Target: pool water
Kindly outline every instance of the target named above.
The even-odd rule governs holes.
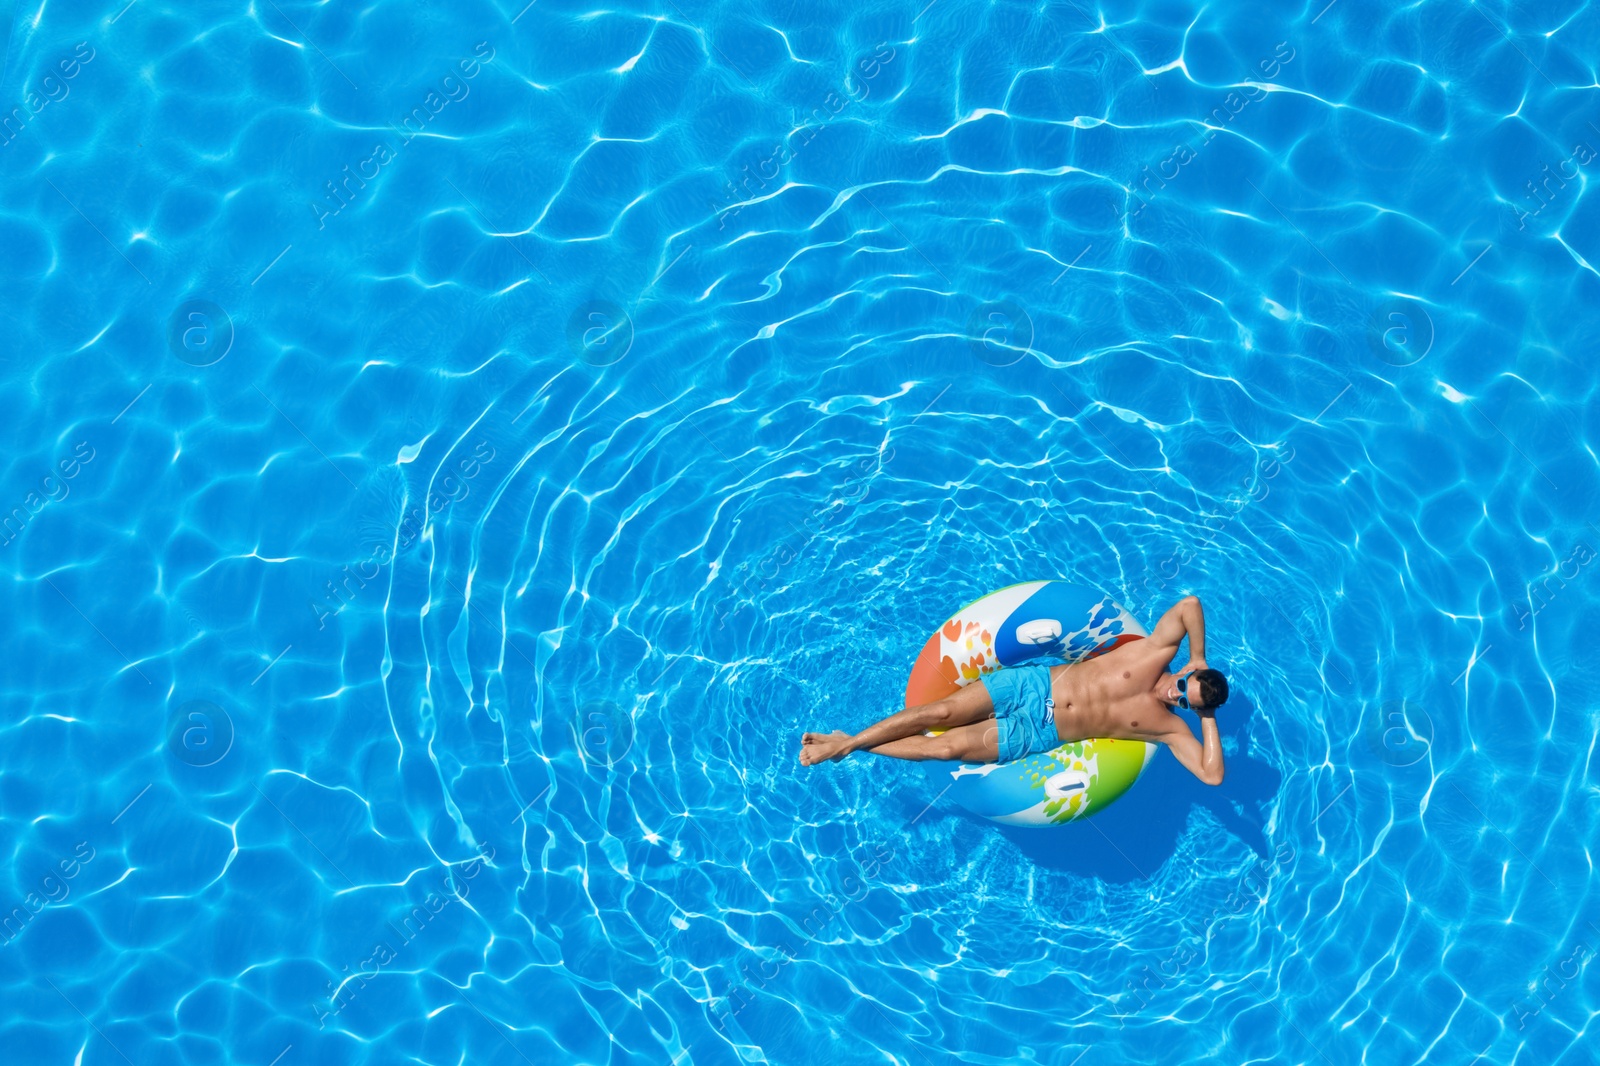
[[[1575,1063],[1589,1060],[1600,989],[1594,754],[1600,204],[1591,188],[1600,146],[1600,13],[1585,3],[933,3],[580,5],[29,0],[5,5],[0,205],[5,615],[9,620],[0,735],[0,1058],[9,1063],[1172,1063]],[[863,756],[808,771],[795,762],[802,730],[862,727],[895,707],[925,636],[958,606],[1005,584],[1051,576],[1106,590],[1148,624],[1185,592],[1204,598],[1210,661],[1230,674],[1225,783],[1208,789],[1162,752],[1127,798],[1088,821],[1036,833],[993,825],[943,801],[916,767]]]

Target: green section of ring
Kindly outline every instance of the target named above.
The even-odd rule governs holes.
[[[1044,810],[1045,818],[1052,824],[1064,824],[1093,811],[1098,811],[1125,794],[1139,777],[1146,762],[1146,744],[1138,741],[1116,741],[1105,739],[1095,739],[1063,745],[1048,754],[1066,764],[1074,754],[1083,759],[1096,758],[1099,772],[1084,794],[1088,802],[1071,803],[1072,797],[1047,800]]]

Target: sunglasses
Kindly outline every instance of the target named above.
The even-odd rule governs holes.
[[[1186,710],[1194,710],[1187,695],[1187,682],[1194,672],[1192,671],[1177,678],[1176,684],[1179,695],[1176,705]]]

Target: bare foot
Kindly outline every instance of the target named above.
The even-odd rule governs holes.
[[[813,755],[813,746],[825,738],[825,734],[807,732],[802,735],[802,749],[799,756],[799,760],[802,765],[813,765],[817,760]]]
[[[821,761],[842,759],[848,752],[842,749],[851,738],[850,734],[837,730],[827,735],[809,733],[803,735],[803,747],[798,760],[803,765],[815,765]]]

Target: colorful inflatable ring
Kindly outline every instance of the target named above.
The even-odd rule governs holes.
[[[905,706],[918,706],[944,698],[986,674],[1040,657],[1056,657],[1073,664],[1147,635],[1140,623],[1115,601],[1101,593],[1059,580],[1020,583],[992,593],[959,610],[927,640],[913,667],[906,690]],[[1104,808],[1130,788],[1156,751],[1156,744],[1134,740],[1096,739],[1061,745],[1049,752],[1002,764],[971,765],[937,760],[922,763],[937,789],[970,811],[1004,824],[1041,828],[1065,824]]]

